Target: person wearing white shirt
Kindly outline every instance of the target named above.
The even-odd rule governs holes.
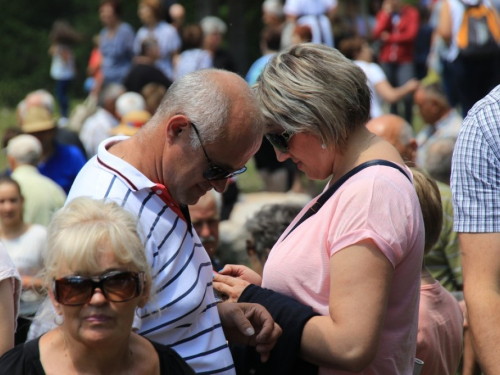
[[[295,23],[298,25],[307,25],[311,28],[313,37],[311,42],[324,44],[331,47],[334,47],[334,40],[330,21],[337,7],[337,0],[287,0],[284,6],[284,11],[289,22]]]
[[[380,66],[373,62],[373,52],[368,43],[364,38],[359,37],[345,38],[340,45],[340,51],[362,69],[367,77],[367,82],[372,94],[370,114],[371,118],[376,118],[385,113],[383,107],[384,101],[388,103],[396,103],[408,94],[413,92],[419,87],[419,83],[416,79],[411,79],[401,86],[397,87],[393,87],[388,80],[384,72]]]

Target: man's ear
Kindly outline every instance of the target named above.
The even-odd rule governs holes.
[[[168,120],[165,131],[166,131],[166,138],[169,143],[174,143],[178,141],[182,137],[186,134],[188,134],[187,130],[189,130],[190,126],[189,120],[186,116],[182,115],[175,115]]]
[[[10,170],[13,171],[17,166],[16,159],[11,156],[7,156],[7,160]]]

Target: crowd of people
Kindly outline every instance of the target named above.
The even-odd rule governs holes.
[[[209,15],[196,24],[184,25],[185,10],[180,3],[165,8],[159,0],[139,0],[138,15],[143,25],[137,32],[121,18],[121,3],[116,0],[101,0],[98,14],[103,26],[90,57],[86,86],[90,95],[78,111],[69,112],[68,88],[75,75],[72,48],[82,38],[66,21],[56,21],[50,35],[51,77],[56,80],[55,97],[43,88],[29,93],[17,106],[17,124],[5,130],[2,141],[9,165],[0,178],[0,335],[0,374],[318,374],[479,375],[500,373],[496,347],[500,334],[500,281],[498,201],[500,165],[500,20],[494,0],[424,0],[414,6],[402,0],[372,1],[362,3],[327,0],[265,0],[262,5],[261,57],[252,64],[244,79],[236,73],[231,51],[220,48],[225,34],[232,32],[220,18]],[[246,264],[226,264],[220,247],[221,221],[229,219],[239,196],[238,179],[253,157],[264,191],[288,193],[245,220]],[[309,202],[304,205],[292,204],[285,197],[290,192],[307,193]],[[315,180],[328,181],[319,195],[311,191]]]

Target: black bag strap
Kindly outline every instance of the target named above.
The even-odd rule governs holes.
[[[308,210],[304,214],[295,225],[287,234],[285,238],[296,229],[299,225],[310,217],[317,213],[328,199],[345,183],[348,179],[364,169],[372,166],[381,165],[391,167],[396,169],[400,171],[411,183],[411,179],[403,169],[402,167],[395,163],[385,160],[380,159],[376,159],[361,164],[354,168],[344,175],[327,189]]]

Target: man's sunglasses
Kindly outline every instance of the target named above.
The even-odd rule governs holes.
[[[215,165],[208,156],[208,155],[204,147],[199,133],[197,128],[193,122],[191,124],[200,142],[203,151],[207,161],[209,165],[209,168],[203,172],[203,177],[207,180],[211,181],[212,180],[221,180],[230,178],[236,175],[244,173],[247,169],[246,166],[238,170],[231,172],[229,172],[222,168]]]
[[[288,131],[284,131],[284,132],[280,134],[273,132],[265,134],[265,136],[274,148],[283,153],[285,153],[289,151],[289,142],[292,137],[295,133]]]
[[[123,302],[128,301],[140,295],[142,292],[144,281],[144,272],[130,272],[114,271],[104,275],[92,277],[82,276],[68,276],[53,280],[53,291],[56,301],[63,305],[72,306],[76,306],[86,304],[91,300],[96,288],[100,289],[108,301],[115,302]]]

